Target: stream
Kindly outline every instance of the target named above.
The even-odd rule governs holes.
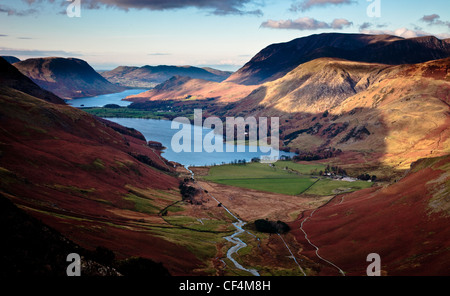
[[[235,245],[227,251],[227,258],[234,264],[237,269],[248,272],[255,276],[261,276],[255,269],[248,269],[244,267],[233,258],[233,255],[243,248],[244,248],[248,245],[237,237],[245,232],[249,234],[259,240],[255,235],[243,229],[246,224],[245,222],[241,220],[212,195],[210,193],[206,193],[211,197],[227,211],[233,218],[238,221],[232,224],[236,228],[236,232],[229,236],[223,238]],[[185,167],[191,174],[192,178],[195,183],[195,175],[193,171],[188,168],[190,167],[186,166]],[[204,188],[199,185],[202,189]]]

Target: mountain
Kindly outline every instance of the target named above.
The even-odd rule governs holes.
[[[201,68],[190,66],[154,66],[132,67],[121,66],[111,71],[102,72],[102,76],[111,82],[120,85],[128,87],[134,87],[151,88],[166,81],[174,76],[183,76],[198,79],[202,79],[210,81],[219,82],[226,80],[233,72],[222,71],[210,68]]]
[[[82,60],[73,58],[62,58],[52,57],[50,58],[42,58],[30,59],[13,64],[20,72],[31,79],[41,87],[56,94],[62,98],[67,99],[94,96],[104,94],[119,92],[125,89],[109,82],[96,72],[89,64]]]
[[[301,64],[315,59],[324,57],[339,58],[353,61],[388,64],[393,65],[417,63],[450,57],[450,44],[431,36],[406,39],[400,37],[385,35],[346,34],[332,33],[326,33],[296,39],[286,43],[274,44],[267,47],[261,51],[239,70],[229,77],[227,81],[245,85],[258,84],[280,78]]]
[[[321,58],[302,64],[281,78],[264,84],[249,95],[228,108],[226,116],[279,116],[284,144],[294,150],[311,151],[331,147],[345,151],[358,151],[366,154],[365,162],[377,161],[377,167],[388,167],[404,170],[413,162],[420,158],[437,156],[446,154],[450,145],[450,134],[448,127],[450,120],[449,111],[450,95],[450,58],[418,64],[393,66],[389,65],[355,62],[326,58]]]
[[[208,116],[280,117],[281,148],[293,151],[314,152],[330,148],[338,149],[344,152],[338,164],[350,169],[357,163],[358,170],[371,170],[380,177],[394,178],[397,171],[401,172],[409,168],[410,164],[420,158],[438,156],[447,153],[450,143],[449,122],[450,84],[449,80],[450,66],[450,58],[417,64],[395,65],[349,61],[335,58],[321,58],[301,64],[279,79],[256,86],[245,86],[229,82],[215,83],[183,78],[174,78],[152,90],[126,99],[140,104],[132,104],[132,108],[148,108],[156,101],[175,100],[178,105],[190,106],[196,101]],[[208,96],[215,100],[207,100]]]
[[[0,83],[0,195],[12,201],[18,208],[61,234],[56,240],[66,238],[91,252],[99,247],[110,249],[121,260],[137,256],[161,262],[173,275],[187,275],[203,264],[186,246],[156,234],[168,224],[157,214],[169,205],[181,200],[179,181],[174,175],[173,166],[161,157],[161,152],[151,148],[140,133],[105,120],[101,120],[80,110],[64,104],[54,104],[47,100],[48,92],[41,89],[4,60],[0,60],[1,81],[28,82],[26,89],[19,83]],[[28,254],[39,254],[38,250],[27,250]],[[43,242],[35,242],[41,246]]]
[[[447,247],[450,243],[450,229],[444,226],[449,224],[450,210],[449,196],[450,168],[450,155],[438,158],[423,159],[414,163],[405,177],[388,187],[375,187],[344,195],[338,195],[325,205],[317,210],[304,212],[295,223],[290,224],[291,232],[302,247],[302,253],[311,258],[315,258],[323,267],[319,275],[340,275],[336,266],[351,276],[366,276],[367,256],[373,252],[381,256],[381,274],[385,276],[405,276],[450,275],[448,265],[450,254]],[[305,232],[310,240],[318,248],[320,256],[329,262],[321,261],[316,254],[316,249],[305,238]],[[329,265],[331,261],[335,266]]]
[[[20,62],[20,59],[16,58],[18,57],[10,56],[0,56],[0,57],[4,59],[11,64],[18,62]]]
[[[50,92],[42,89],[37,85],[30,79],[20,73],[16,68],[12,66],[4,59],[0,57],[0,83],[2,86],[12,88],[20,91],[24,93],[44,100],[50,102],[58,104],[66,104],[62,99]]]
[[[158,85],[155,88],[137,95],[130,96],[125,99],[135,102],[140,102],[164,100],[178,100],[182,101],[189,100],[209,100],[214,99],[215,103],[225,103],[234,102],[238,98],[246,97],[248,95],[255,89],[255,86],[251,86],[239,85],[234,83],[226,82],[221,83],[209,81],[182,76],[174,76],[165,82]]]

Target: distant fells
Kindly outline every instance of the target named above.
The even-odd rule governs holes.
[[[201,79],[216,82],[221,82],[227,79],[233,72],[222,71],[206,67],[202,68],[190,66],[170,66],[163,65],[159,66],[129,67],[121,66],[111,71],[103,72],[102,76],[107,79],[112,83],[127,87],[144,88],[152,88],[159,84],[164,82],[175,76],[189,77],[195,79]]]
[[[8,63],[5,59],[0,58],[0,86],[7,88],[11,88],[24,93],[31,96],[36,97],[51,103],[60,104],[65,104],[63,100],[54,94],[41,88],[35,84],[32,80],[26,77],[22,74],[15,68]]]
[[[274,44],[267,47],[260,52],[226,81],[249,85],[259,84],[280,78],[301,64],[323,57],[336,58],[360,62],[378,63],[392,65],[421,63],[433,60],[446,58],[450,56],[450,48],[448,40],[441,40],[431,36],[406,39],[399,37],[387,35],[345,34],[331,33],[310,36],[296,39],[286,43]]]
[[[41,87],[65,99],[69,99],[93,96],[124,91],[122,87],[112,84],[95,71],[89,64],[82,60],[73,58],[61,58],[52,57],[48,58],[40,58],[30,59],[12,64],[22,73],[28,77]]]

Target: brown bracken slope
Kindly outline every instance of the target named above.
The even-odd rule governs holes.
[[[426,159],[415,162],[405,178],[394,184],[385,188],[372,188],[345,195],[336,196],[332,201],[315,211],[305,211],[296,222],[291,224],[292,233],[303,248],[301,253],[323,264],[320,275],[340,275],[336,266],[349,275],[366,275],[366,269],[370,263],[366,261],[368,254],[375,253],[380,254],[382,274],[394,276],[401,275],[437,275],[446,276],[450,275],[450,230],[447,226],[450,222],[450,156]],[[300,228],[304,220],[303,228],[312,244],[319,248],[318,254],[335,266],[316,257],[316,249],[307,242],[304,232]]]
[[[237,114],[243,116],[279,116],[284,144],[292,149],[299,149],[303,151],[313,151],[322,147],[334,147],[342,150],[377,155],[377,160],[380,164],[402,170],[409,168],[410,164],[420,158],[444,155],[450,152],[450,115],[450,58],[417,64],[394,66],[355,62],[326,58],[322,58],[300,65],[282,78],[264,84],[229,110],[227,115]]]
[[[201,262],[185,248],[152,234],[151,227],[161,227],[164,222],[157,214],[159,210],[180,199],[177,179],[171,175],[172,168],[160,157],[159,152],[148,147],[141,134],[135,131],[122,132],[119,126],[100,121],[85,112],[66,105],[47,102],[47,93],[24,77],[15,76],[13,81],[21,81],[29,83],[26,90],[16,90],[8,77],[15,69],[4,60],[0,60],[1,71],[0,104],[0,193],[32,216],[39,219],[82,247],[92,249],[101,246],[111,249],[120,258],[139,256],[163,262],[172,274],[190,274]]]

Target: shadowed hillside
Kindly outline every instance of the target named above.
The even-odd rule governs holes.
[[[201,263],[195,256],[184,247],[147,232],[151,225],[165,224],[158,216],[158,212],[181,198],[178,187],[179,182],[173,175],[173,167],[160,156],[161,151],[150,149],[140,133],[123,128],[104,120],[100,121],[85,112],[66,105],[57,105],[31,95],[40,96],[42,90],[31,82],[26,93],[6,84],[0,86],[0,187],[0,193],[30,215],[42,221],[88,251],[101,246],[113,250],[118,259],[139,256],[161,262],[175,274],[188,274]],[[15,69],[3,60],[0,73],[14,73]],[[43,92],[43,99],[49,93]],[[25,77],[19,78],[28,81]]]
[[[82,60],[71,58],[67,59],[54,57],[52,58],[44,58],[30,59],[13,64],[20,72],[31,79],[41,87],[65,99],[69,99],[93,96],[104,94],[119,92],[125,89],[109,82],[96,72],[92,67]]]
[[[0,57],[0,86],[7,87],[15,89],[27,94],[55,104],[65,104],[65,102],[60,98],[52,93],[41,88],[37,85],[30,79],[21,74],[15,67],[9,65],[9,63],[4,59]]]

